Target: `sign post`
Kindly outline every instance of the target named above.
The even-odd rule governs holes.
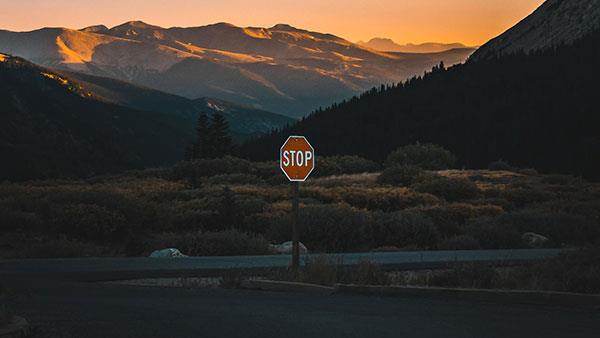
[[[315,153],[313,148],[304,136],[289,136],[280,149],[280,167],[283,172],[291,183],[292,189],[292,256],[291,265],[292,269],[297,270],[299,266],[299,235],[298,230],[299,218],[298,214],[299,204],[299,184],[307,179],[314,169],[315,163]]]

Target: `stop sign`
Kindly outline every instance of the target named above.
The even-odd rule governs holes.
[[[280,167],[286,176],[291,181],[305,181],[314,169],[315,163],[315,154],[314,149],[304,136],[290,136],[282,146],[280,150]]]

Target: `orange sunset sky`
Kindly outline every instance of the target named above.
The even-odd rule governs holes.
[[[367,40],[373,37],[389,37],[399,43],[444,42],[460,42],[470,45],[480,45],[513,25],[537,8],[544,0],[346,0],[342,1],[316,0],[293,1],[287,0],[223,0],[215,1],[193,0],[172,0],[168,1],[150,0],[22,0],[3,2],[0,12],[0,29],[25,31],[48,26],[57,27],[80,28],[95,24],[104,24],[110,27],[131,20],[139,20],[165,27],[178,26],[198,26],[219,22],[227,22],[240,26],[254,26],[269,27],[279,23],[287,23],[300,28],[335,34],[351,41]]]

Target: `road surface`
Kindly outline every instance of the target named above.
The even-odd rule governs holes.
[[[142,257],[132,258],[81,258],[59,259],[32,259],[0,260],[0,274],[37,274],[67,276],[71,277],[75,275],[87,276],[91,279],[129,278],[133,276],[148,277],[169,275],[175,273],[205,271],[236,268],[241,269],[278,268],[288,266],[290,262],[290,255],[267,255],[262,256],[200,257],[191,257],[171,259]],[[328,254],[332,261],[347,265],[356,264],[362,261],[368,261],[379,264],[385,267],[398,269],[433,268],[450,263],[480,261],[507,261],[530,260],[554,257],[560,253],[562,249],[509,249],[507,250],[468,250],[446,251],[418,251]],[[302,265],[306,258],[314,255],[305,255],[301,261]]]
[[[289,256],[270,256],[256,262],[249,258],[190,258],[181,260],[159,259],[123,259],[27,260],[0,261],[0,283],[16,294],[14,310],[30,320],[41,332],[40,337],[54,338],[189,337],[259,337],[263,338],[276,337],[462,337],[596,337],[600,331],[600,311],[535,305],[504,304],[430,298],[400,297],[382,297],[351,295],[332,295],[328,296],[297,293],[217,289],[180,289],[124,286],[90,281],[90,276],[107,276],[120,272],[151,274],[180,269],[211,269],[227,267],[250,268],[288,265]],[[371,257],[382,263],[397,264],[420,262],[435,262],[501,256],[508,252],[457,253],[456,257],[439,253],[415,253],[376,254]],[[556,251],[513,251],[511,255],[501,259],[526,259],[556,254]],[[365,259],[359,255],[344,255],[344,262],[349,265],[353,259]]]

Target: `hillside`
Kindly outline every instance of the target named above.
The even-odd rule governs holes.
[[[293,119],[285,116],[221,100],[209,98],[203,98],[192,100],[179,96],[109,78],[100,77],[74,72],[63,72],[70,78],[81,84],[98,99],[104,101],[135,109],[165,113],[164,123],[175,123],[179,129],[185,130],[187,135],[193,135],[198,113],[202,110],[210,115],[216,112],[222,112],[229,124],[232,137],[238,142],[267,133],[274,129],[293,123]],[[169,119],[173,115],[177,115],[176,119]]]
[[[527,52],[540,49],[544,49],[563,44],[567,44],[581,38],[589,32],[600,28],[600,3],[596,0],[547,0],[530,15],[513,27],[499,36],[491,40],[476,51],[471,58],[475,60],[522,51]]]
[[[456,52],[419,55],[381,52],[354,44],[334,35],[308,31],[281,24],[269,28],[239,27],[224,23],[188,28],[164,28],[137,21],[132,21],[109,29],[100,25],[77,30],[65,28],[45,28],[29,32],[0,31],[0,45],[5,52],[22,57],[44,66],[117,79],[194,99],[200,97],[212,97],[296,117],[302,116],[319,106],[324,106],[361,92],[375,85],[399,81],[422,72],[443,60],[447,65],[462,62],[472,53],[473,49],[461,49]]]
[[[366,42],[362,41],[357,42],[358,45],[382,51],[392,52],[413,53],[438,53],[454,49],[470,48],[461,43],[443,43],[429,42],[418,44],[414,44],[410,43],[402,45],[394,42],[392,39],[386,38],[373,38]]]
[[[173,114],[167,118],[174,123],[164,124],[165,114],[147,112],[99,101],[79,83],[63,75],[35,65],[23,59],[0,54],[0,100],[2,107],[0,117],[0,157],[4,158],[0,172],[0,179],[24,179],[63,176],[82,176],[137,167],[155,166],[175,162],[183,156],[184,147],[190,140],[190,135],[179,127],[184,123],[176,123],[177,115]]]
[[[520,53],[482,60],[474,60],[448,69],[438,68],[423,78],[415,78],[395,86],[372,90],[350,100],[316,112],[297,124],[278,133],[247,143],[243,148],[250,158],[272,158],[276,148],[290,134],[302,134],[307,136],[320,155],[356,154],[380,161],[397,146],[418,142],[430,142],[443,145],[458,155],[465,167],[486,167],[492,161],[503,159],[520,166],[530,166],[546,171],[558,171],[599,178],[600,118],[598,111],[596,69],[600,68],[600,32],[596,31],[575,42],[552,49],[541,50],[528,54]]]

